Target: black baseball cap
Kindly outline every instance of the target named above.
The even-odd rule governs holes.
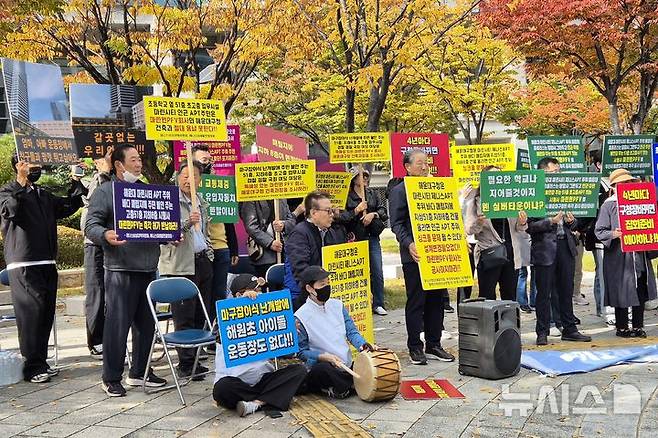
[[[313,265],[307,267],[300,273],[300,277],[302,282],[304,286],[327,278],[334,272],[329,272],[325,270],[320,266]]]
[[[231,283],[230,289],[234,297],[238,293],[244,290],[251,289],[256,289],[258,286],[258,277],[251,274],[240,274],[235,277]]]

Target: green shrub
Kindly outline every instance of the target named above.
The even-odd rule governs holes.
[[[57,226],[58,244],[57,268],[60,270],[82,267],[84,264],[84,246],[82,232],[78,230],[62,226]],[[0,245],[0,269],[6,267],[4,256],[4,246]],[[0,236],[0,244],[2,243],[2,239]]]
[[[83,210],[81,207],[77,212],[70,216],[66,218],[58,220],[57,223],[58,225],[73,229],[80,230],[80,223],[81,215]]]
[[[0,186],[4,185],[10,181],[15,179],[15,174],[11,166],[11,158],[15,151],[15,146],[14,137],[8,133],[4,135],[0,136]]]

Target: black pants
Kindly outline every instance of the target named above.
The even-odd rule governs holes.
[[[647,279],[647,273],[643,272],[637,279],[637,294],[640,305],[632,307],[632,328],[643,328],[644,324],[644,305],[648,298]],[[628,317],[628,308],[620,307],[615,307],[615,311],[616,329],[628,329],[629,318]]]
[[[194,298],[172,303],[171,308],[173,316],[174,325],[176,330],[195,329],[203,329],[206,322],[204,313],[198,298]],[[207,310],[216,303],[213,300],[213,266],[211,261],[205,256],[195,257],[195,275],[188,278],[196,284],[201,294],[205,306]],[[188,370],[192,368],[196,353],[196,349],[182,348],[178,348],[179,366],[182,369]]]
[[[466,287],[459,287],[457,290],[457,299],[458,303],[465,299],[470,299],[472,291],[472,286],[468,286]],[[473,274],[475,268],[474,265],[474,260],[473,249],[474,245],[469,243],[470,250],[469,253],[469,261],[471,270],[471,274]]]
[[[496,300],[496,286],[498,283],[500,290],[500,296],[502,300],[516,300],[516,294],[518,274],[514,266],[514,261],[509,261],[505,264],[498,267],[483,270],[480,263],[477,268],[478,274],[479,296],[491,300]]]
[[[551,293],[555,293],[559,304],[560,321],[563,327],[563,334],[570,334],[577,331],[573,309],[572,299],[573,291],[573,282],[575,267],[575,259],[569,249],[566,239],[558,239],[555,259],[553,264],[549,266],[535,266],[537,295],[536,300],[536,335],[548,335],[550,330],[551,308]]]
[[[353,379],[352,375],[343,370],[338,368],[327,362],[318,362],[310,368],[306,377],[306,383],[305,387],[307,391],[311,393],[322,394],[322,390],[327,390],[331,388],[335,394],[342,394],[349,390],[353,387]]]
[[[420,338],[420,332],[424,331],[427,348],[441,345],[440,341],[444,318],[444,289],[424,291],[422,287],[419,268],[417,263],[404,263],[402,267],[407,297],[405,308],[405,319],[408,337],[407,344],[409,350],[423,350],[423,344]]]
[[[121,382],[123,372],[128,332],[132,328],[132,366],[129,372],[130,378],[143,378],[155,329],[153,318],[149,308],[146,292],[149,283],[155,279],[155,272],[147,272],[111,271],[105,270],[105,324],[103,336],[103,382]]]
[[[223,377],[214,384],[213,393],[214,400],[227,409],[234,409],[239,401],[248,401],[259,400],[278,410],[287,410],[293,397],[302,385],[307,374],[306,369],[303,365],[295,364],[263,375],[259,382],[252,386],[236,377]]]
[[[9,270],[8,273],[21,353],[25,360],[23,371],[24,379],[29,380],[34,376],[45,372],[49,367],[46,361],[48,348],[48,342],[54,319],[58,278],[56,266],[52,264],[23,267]]]
[[[105,316],[105,300],[104,267],[103,269],[104,257],[102,247],[92,244],[85,244],[84,249],[85,283],[85,305],[87,337],[87,345],[90,350],[94,345],[102,344],[103,338],[103,331]]]

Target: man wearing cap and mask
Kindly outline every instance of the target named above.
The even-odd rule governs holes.
[[[33,383],[44,383],[58,373],[46,363],[48,341],[54,318],[58,277],[56,266],[57,248],[57,220],[72,215],[82,206],[81,196],[87,194],[86,188],[76,179],[68,192],[68,197],[57,197],[36,185],[41,175],[41,166],[22,161],[14,154],[11,163],[16,175],[15,181],[10,182],[0,189],[0,203],[1,225],[4,242],[4,256],[7,266],[12,297],[16,318],[20,349],[25,361],[23,371],[24,379]]]
[[[387,315],[384,305],[384,286],[382,256],[380,236],[385,227],[384,223],[388,218],[386,207],[375,191],[369,187],[370,174],[365,168],[360,172],[358,167],[352,167],[349,171],[352,175],[349,192],[345,209],[336,219],[336,222],[344,226],[348,235],[352,233],[356,241],[368,241],[370,258],[370,275],[373,300],[372,306],[373,312],[378,315]],[[365,194],[365,201],[360,197]]]
[[[234,409],[243,417],[262,409],[287,410],[293,397],[301,388],[307,373],[303,365],[296,364],[275,370],[270,360],[262,360],[227,368],[225,364],[223,351],[218,344],[216,351],[216,364],[215,382],[213,390],[213,398],[220,405],[228,409]],[[236,298],[246,297],[255,299],[260,292],[260,279],[250,274],[240,274],[233,279],[230,287],[232,296]],[[219,345],[222,339],[217,339]]]
[[[331,287],[329,283],[330,272],[325,271],[322,267],[313,265],[306,268],[299,274],[304,287],[300,299],[305,298],[305,303],[295,313],[299,344],[299,356],[305,362],[309,372],[306,381],[306,389],[310,392],[323,394],[329,397],[342,399],[349,396],[353,387],[353,377],[341,367],[341,364],[348,367],[352,366],[352,356],[349,343],[359,351],[370,351],[374,349],[361,335],[341,300],[331,298]]]

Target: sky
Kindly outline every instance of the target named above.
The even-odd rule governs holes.
[[[28,95],[29,113],[30,121],[37,121],[54,120],[50,103],[54,101],[66,102],[67,98],[64,89],[62,77],[59,66],[43,64],[26,63],[26,72],[28,88]]]

